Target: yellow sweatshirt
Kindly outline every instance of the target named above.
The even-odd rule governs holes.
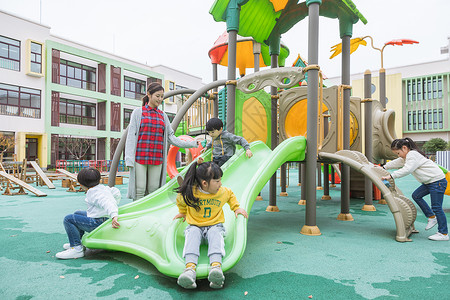
[[[216,194],[209,194],[201,192],[196,186],[194,192],[195,197],[199,199],[200,210],[196,211],[194,207],[187,206],[181,194],[178,194],[176,201],[180,214],[186,214],[186,219],[188,224],[202,227],[207,226],[211,226],[216,224],[225,222],[223,207],[227,202],[233,211],[239,208],[239,204],[233,192],[228,188],[222,186]]]

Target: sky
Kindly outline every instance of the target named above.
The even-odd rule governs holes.
[[[212,82],[212,68],[208,53],[216,40],[226,29],[225,22],[215,22],[209,11],[215,1],[199,0],[126,0],[0,0],[0,10],[20,16],[51,27],[51,34],[151,66],[164,65],[202,78],[203,83]],[[417,40],[419,44],[400,46],[387,46],[384,51],[384,67],[387,68],[446,59],[446,55],[440,54],[440,47],[447,46],[450,35],[450,0],[352,0],[368,22],[365,26],[361,21],[353,26],[353,38],[369,35],[373,37],[375,47],[381,48],[388,41],[401,38]],[[341,56],[330,59],[332,45],[340,43],[338,20],[321,17],[319,28],[319,64],[326,77],[341,76]],[[282,36],[282,40],[290,50],[290,54],[286,60],[286,66],[291,66],[299,54],[308,61],[308,22],[307,17]],[[372,49],[369,42],[365,48],[361,46],[351,57],[351,73],[361,73],[368,69],[376,72],[381,66],[380,52]],[[226,67],[219,66],[219,79],[226,79]],[[250,68],[246,74],[252,73]]]

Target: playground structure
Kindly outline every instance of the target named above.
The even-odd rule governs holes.
[[[14,195],[21,195],[26,194],[25,190],[27,190],[39,197],[46,196],[46,194],[38,189],[30,185],[30,183],[36,183],[37,186],[42,185],[46,185],[50,189],[56,189],[53,183],[40,167],[37,161],[28,161],[24,158],[23,162],[12,161],[7,164],[7,170],[0,162],[0,184],[5,185],[5,190],[2,194],[11,196]],[[27,173],[28,166],[29,164],[34,173]],[[18,188],[18,192],[14,193],[10,190],[13,190]]]
[[[246,159],[241,149],[224,166],[223,184],[234,191],[243,208],[249,211],[257,195],[270,178],[270,191],[269,208],[276,208],[276,170],[287,161],[302,161],[304,166],[302,177],[302,191],[306,199],[305,220],[301,233],[307,235],[321,235],[316,223],[316,173],[318,161],[327,164],[342,163],[341,184],[341,211],[338,220],[353,220],[349,212],[350,167],[363,174],[381,190],[394,217],[396,229],[396,240],[400,242],[410,241],[409,236],[415,232],[414,223],[417,214],[414,204],[391,182],[391,188],[387,188],[381,181],[381,177],[387,174],[382,168],[375,166],[370,162],[393,157],[388,148],[395,135],[393,128],[394,112],[383,108],[378,101],[370,99],[370,95],[364,100],[350,97],[349,72],[350,38],[353,24],[359,21],[366,22],[351,1],[332,0],[328,1],[312,0],[300,3],[296,1],[269,1],[263,5],[261,1],[218,0],[210,10],[216,21],[227,21],[228,41],[228,80],[215,80],[194,92],[182,106],[172,122],[172,129],[176,130],[187,110],[199,97],[226,84],[227,111],[226,118],[227,130],[246,137],[246,132],[254,131],[254,139],[263,141],[250,143],[254,158]],[[83,243],[86,247],[125,251],[138,255],[151,262],[163,273],[176,278],[184,268],[182,253],[184,237],[182,232],[187,224],[171,220],[177,211],[173,189],[179,185],[174,177],[164,186],[150,195],[119,209],[119,219],[123,229],[113,230],[108,221],[83,238]],[[320,68],[318,64],[318,27],[319,7],[323,3],[323,16],[338,18],[343,42],[343,85],[324,89],[320,87]],[[277,68],[281,34],[309,15],[309,67]],[[260,71],[236,80],[236,37],[240,29],[239,23],[243,24],[243,31],[258,42],[269,44],[272,69]],[[239,216],[236,220],[232,213],[225,209],[225,226],[228,233],[225,240],[227,254],[223,261],[224,272],[239,261],[245,249],[247,220]],[[113,185],[120,156],[124,148],[127,131],[125,130],[117,147],[111,166],[109,185]],[[206,246],[201,246],[200,260],[197,269],[197,278],[205,278],[207,274]],[[271,30],[262,33],[252,26],[262,26],[239,20],[251,15],[253,19],[259,17]],[[255,122],[246,122],[256,110],[259,120],[259,125],[264,128],[255,134]],[[370,124],[370,129],[363,142],[361,131],[363,123]],[[308,81],[307,87],[294,87],[307,76]],[[271,86],[270,97],[264,96],[263,88]],[[180,90],[166,93],[165,98],[184,92]],[[365,105],[364,123],[362,118],[361,102]],[[210,157],[210,150],[202,155],[207,161]],[[364,142],[367,157],[361,153]],[[278,145],[278,130],[282,142]],[[368,147],[367,140],[375,142]],[[246,183],[242,184],[244,174]]]

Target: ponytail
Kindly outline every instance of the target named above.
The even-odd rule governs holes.
[[[144,106],[148,103],[149,99],[148,95],[146,94],[142,99],[142,106]]]
[[[196,160],[189,168],[182,183],[175,191],[181,194],[186,204],[187,205],[194,208],[196,211],[200,211],[199,199],[194,196],[193,188],[194,189],[196,185],[201,187],[201,183],[204,179],[208,184],[213,179],[220,179],[224,173],[221,169],[216,163],[212,162],[205,162],[198,164]]]
[[[392,150],[399,150],[404,146],[405,146],[410,150],[414,150],[418,152],[422,155],[427,158],[427,156],[423,153],[412,139],[408,138],[403,138],[405,139],[396,139],[392,142],[391,147]]]

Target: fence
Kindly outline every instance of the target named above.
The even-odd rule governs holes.
[[[56,160],[56,169],[64,169],[70,172],[75,173],[79,172],[83,168],[93,167],[97,169],[101,172],[109,172],[111,165],[111,160]],[[117,171],[122,172],[128,171],[124,160],[120,160]]]
[[[436,163],[445,168],[448,170],[450,170],[450,151],[437,151],[436,154]]]

